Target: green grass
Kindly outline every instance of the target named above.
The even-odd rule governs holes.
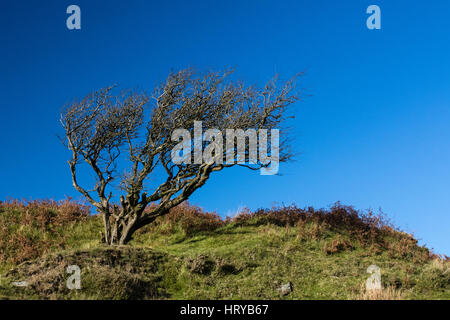
[[[292,293],[282,299],[351,299],[357,297],[361,286],[369,276],[366,272],[368,265],[375,264],[381,268],[382,280],[385,287],[394,286],[403,292],[406,298],[427,299],[450,299],[450,278],[448,269],[434,267],[434,262],[414,263],[406,259],[392,258],[386,251],[375,255],[366,248],[358,248],[334,254],[327,254],[322,250],[328,239],[312,240],[300,240],[295,227],[280,227],[272,225],[237,227],[232,224],[213,232],[200,234],[190,238],[184,238],[181,232],[168,237],[143,235],[134,242],[133,246],[150,247],[185,261],[202,255],[208,257],[215,265],[226,264],[234,267],[231,273],[224,273],[217,267],[209,274],[194,274],[185,266],[181,268],[177,278],[168,289],[173,299],[281,299],[277,290],[282,283],[292,282],[294,289]]]
[[[368,266],[374,264],[380,267],[383,286],[395,290],[395,295],[389,294],[384,298],[421,299],[450,299],[450,263],[437,257],[429,257],[428,249],[417,246],[398,252],[388,248],[402,248],[400,235],[388,239],[390,245],[399,242],[398,246],[378,248],[370,245],[363,245],[343,230],[338,231],[331,228],[320,229],[318,236],[309,231],[318,228],[312,223],[306,224],[299,232],[299,226],[278,226],[255,217],[250,218],[244,223],[229,222],[214,230],[187,233],[180,222],[162,223],[137,233],[129,245],[118,248],[108,248],[99,242],[102,227],[100,218],[94,217],[64,225],[64,241],[58,245],[50,246],[33,258],[14,263],[4,259],[0,266],[0,298],[7,299],[357,299],[363,297],[362,288],[366,280],[370,275],[366,273]],[[82,289],[78,290],[68,290],[65,285],[68,276],[64,270],[70,264],[80,265]],[[289,295],[281,296],[277,288],[288,282],[292,282],[293,290]],[[10,282],[26,280],[31,284],[26,288],[14,287]],[[48,237],[43,231],[35,230],[34,240],[39,241]],[[346,244],[338,250],[328,250],[334,240]],[[10,232],[18,232],[19,228],[13,227]]]

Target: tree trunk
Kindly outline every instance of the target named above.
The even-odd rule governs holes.
[[[104,225],[104,233],[105,241],[107,244],[111,244],[111,227],[110,223],[109,214],[108,212],[104,212],[102,213]]]
[[[122,215],[119,215],[119,218],[110,223],[109,219],[104,218],[105,236],[105,243],[111,246],[120,245],[125,245],[131,240],[133,233],[137,230],[136,223],[138,220],[136,213],[132,215],[131,213],[125,214],[122,213]],[[107,217],[109,215],[103,215]]]
[[[103,213],[105,234],[105,243],[111,246],[122,245],[126,244],[131,240],[134,233],[139,229],[153,222],[156,218],[153,216],[142,216],[143,208],[138,206],[134,208],[127,207],[122,207],[120,213],[116,215],[112,215],[109,213]],[[165,209],[157,214],[159,215],[163,215],[161,212],[167,213],[170,210]],[[111,217],[114,217],[113,221],[111,221]]]

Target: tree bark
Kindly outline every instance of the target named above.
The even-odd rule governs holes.
[[[105,237],[105,241],[108,245],[111,244],[111,227],[110,223],[109,214],[108,212],[104,212],[102,213],[103,217],[104,227]]]
[[[104,224],[105,240],[106,244],[111,246],[124,245],[131,241],[134,233],[139,229],[151,223],[156,220],[156,214],[149,216],[150,215],[141,216],[143,209],[139,207],[131,210],[129,209],[122,208],[120,214],[115,216],[115,220],[111,224],[111,214],[107,213],[102,213],[104,218]],[[161,210],[160,212],[156,212],[158,217],[169,212],[169,210]]]

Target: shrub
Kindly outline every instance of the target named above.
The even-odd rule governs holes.
[[[338,202],[328,210],[322,209],[317,210],[311,207],[304,209],[299,208],[295,206],[277,207],[270,209],[260,209],[254,212],[245,211],[233,218],[229,218],[227,221],[232,222],[238,225],[256,225],[271,224],[279,226],[297,226],[299,230],[299,239],[318,239],[324,236],[327,231],[331,231],[348,235],[352,239],[356,240],[361,246],[377,246],[386,247],[385,237],[399,233],[389,222],[385,217],[383,213],[375,214],[371,211],[366,212],[358,211],[350,206],[343,206]]]
[[[168,215],[160,217],[152,224],[147,227],[140,230],[140,233],[156,231],[157,230],[162,233],[169,234],[176,232],[176,228],[181,228],[185,235],[189,237],[200,232],[212,232],[224,225],[224,221],[217,214],[204,212],[200,207],[194,206],[186,202],[178,206],[171,209]],[[151,210],[150,206],[149,210]]]
[[[331,241],[326,242],[323,248],[323,251],[327,254],[333,254],[341,252],[346,250],[350,250],[354,248],[353,247],[349,241],[345,239],[340,235],[336,235]]]
[[[187,265],[186,265],[190,272],[197,274],[204,275],[209,274],[214,269],[215,263],[205,255],[199,255],[193,259],[188,259],[187,261]]]
[[[65,245],[65,238],[67,235],[64,228],[76,222],[88,219],[90,211],[89,207],[73,201],[70,198],[65,200],[57,202],[52,200],[36,200],[27,202],[23,201],[12,200],[0,203],[0,263],[19,263],[25,260],[36,258],[46,252],[53,247],[63,248]]]

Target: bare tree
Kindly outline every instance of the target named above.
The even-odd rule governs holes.
[[[286,116],[287,107],[299,99],[293,92],[296,77],[280,85],[280,81],[275,77],[262,88],[248,87],[240,82],[230,79],[231,70],[198,74],[189,69],[177,72],[173,72],[150,96],[142,92],[128,91],[115,94],[115,87],[104,88],[66,106],[61,115],[61,122],[65,132],[64,143],[72,153],[72,158],[69,162],[74,188],[83,194],[103,217],[105,242],[110,245],[126,244],[136,230],[154,221],[157,217],[167,214],[170,209],[188,199],[193,192],[204,185],[212,173],[234,165],[246,167],[255,170],[269,165],[261,161],[254,163],[225,163],[221,161],[194,163],[174,163],[170,153],[179,142],[172,139],[173,130],[185,127],[189,132],[193,131],[194,121],[201,121],[204,128],[227,129],[278,129]],[[96,184],[90,191],[81,186],[77,179],[77,169],[82,162],[88,164],[95,174]],[[166,176],[164,181],[151,192],[146,191],[146,183],[150,175],[158,167]],[[279,162],[288,161],[291,157],[287,141],[284,137],[280,143]],[[131,163],[127,172],[119,174],[118,166],[127,161]],[[120,205],[112,203],[114,190],[120,194]],[[222,154],[213,154],[216,161],[230,151],[225,147]],[[233,140],[232,152],[237,151]],[[208,143],[202,142],[202,148]]]

